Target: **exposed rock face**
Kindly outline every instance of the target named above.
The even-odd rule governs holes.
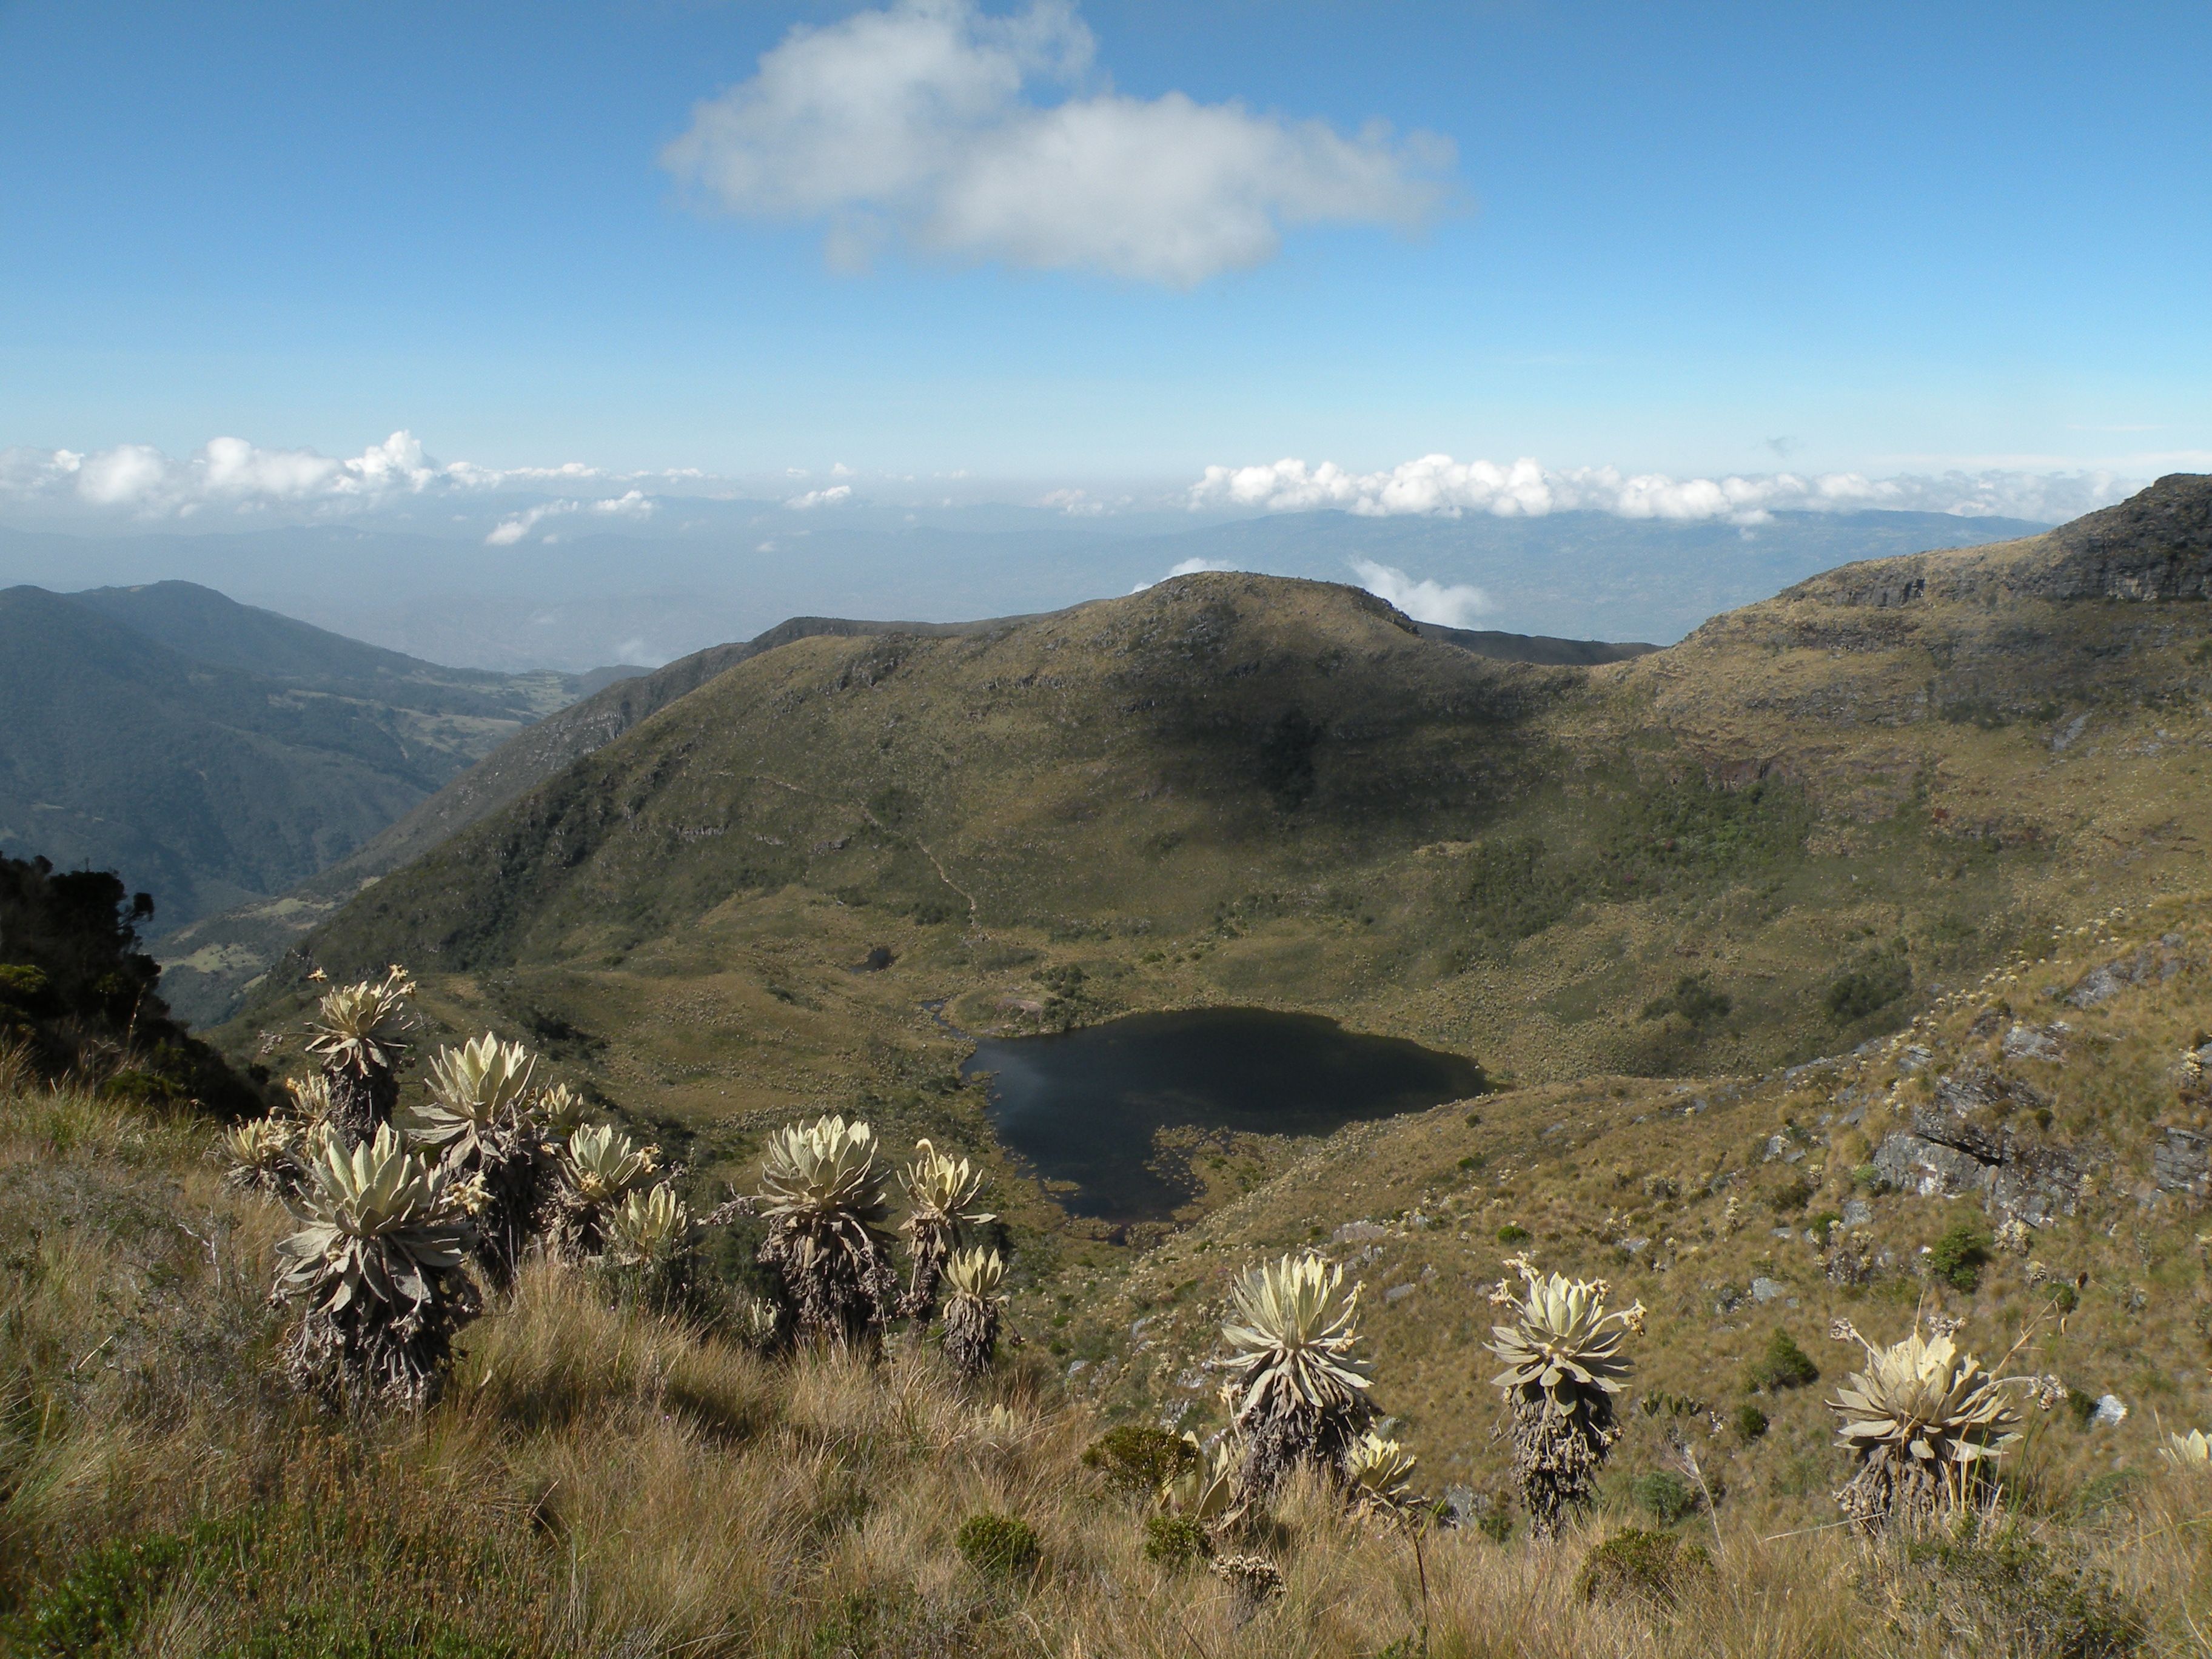
[[[2029,540],[1959,553],[1933,553],[1871,562],[1819,578],[1794,592],[1825,589],[1829,598],[1843,605],[1886,611],[1929,598],[1967,599],[1996,592],[2047,600],[2174,601],[2212,599],[2212,475],[2172,474],[2128,500]]]
[[[1887,1136],[1873,1160],[1883,1180],[1899,1190],[1923,1196],[1956,1196],[1979,1191],[1990,1209],[2040,1226],[2059,1214],[2074,1214],[2085,1191],[2087,1160],[2081,1151],[2020,1133],[2008,1120],[2014,1112],[2045,1103],[2033,1089],[1972,1066],[1962,1066],[1938,1084],[1934,1107],[1913,1112],[1911,1130]]]
[[[2164,1129],[2161,1140],[2153,1150],[2153,1176],[2159,1189],[2177,1193],[2201,1201],[2212,1191],[2212,1139],[2204,1134],[2177,1127]]]
[[[2074,521],[2050,533],[2047,539],[2062,556],[2035,579],[2021,582],[2020,590],[2048,599],[2098,598],[2133,600],[2212,599],[2212,478],[2204,475],[2170,474],[2127,501]]]
[[[2169,935],[2156,945],[2147,945],[2126,957],[2089,970],[2072,988],[2065,1000],[2075,1007],[2087,1009],[2107,1000],[2125,986],[2138,986],[2157,980],[2169,979],[2182,970],[2185,963],[2175,951],[2181,942],[2179,935]]]

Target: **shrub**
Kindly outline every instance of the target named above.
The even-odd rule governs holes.
[[[1937,1281],[1969,1294],[1978,1288],[1982,1267],[1990,1261],[1993,1235],[1969,1221],[1954,1223],[1936,1242],[1928,1260],[1930,1273]]]
[[[1085,1466],[1097,1471],[1111,1486],[1126,1492],[1150,1496],[1174,1476],[1199,1466],[1199,1449],[1183,1437],[1148,1424],[1124,1424],[1108,1431],[1084,1450],[1080,1458]]]
[[[102,1098],[117,1103],[143,1108],[159,1105],[177,1097],[177,1087],[166,1079],[139,1070],[127,1068],[117,1071],[102,1085],[100,1092]]]
[[[1530,1237],[1528,1231],[1516,1224],[1508,1223],[1498,1228],[1495,1237],[1498,1243],[1510,1246],[1526,1242]]]
[[[1585,1558],[1574,1583],[1577,1594],[1586,1601],[1636,1600],[1671,1607],[1686,1589],[1713,1572],[1710,1557],[1700,1545],[1684,1541],[1673,1534],[1632,1528],[1624,1530],[1595,1547]]]
[[[1637,1505],[1662,1526],[1672,1526],[1694,1514],[1699,1506],[1699,1498],[1695,1489],[1680,1474],[1662,1469],[1637,1477],[1631,1485],[1631,1496]]]
[[[1712,988],[1709,974],[1680,976],[1671,992],[1647,1002],[1639,1017],[1644,1022],[1662,1019],[1671,1014],[1680,1014],[1692,1028],[1701,1028],[1728,1015],[1732,1010],[1731,998]]]
[[[1770,1418],[1755,1405],[1747,1402],[1740,1407],[1735,1416],[1735,1427],[1740,1437],[1747,1443],[1756,1441],[1766,1433],[1770,1426]]]
[[[1823,997],[1828,1012],[1838,1024],[1849,1024],[1869,1017],[1901,999],[1912,988],[1913,975],[1900,939],[1887,949],[1864,954],[1852,968],[1829,983]]]
[[[1768,1201],[1771,1208],[1777,1216],[1785,1215],[1803,1208],[1818,1189],[1809,1179],[1801,1174],[1795,1176],[1770,1195]]]
[[[1041,1557],[1041,1546],[1033,1528],[1021,1518],[987,1511],[972,1515],[962,1523],[956,1535],[956,1547],[971,1567],[988,1576],[1008,1577],[1023,1576],[1034,1571]]]
[[[1979,1527],[1969,1521],[1952,1534],[1908,1545],[1899,1553],[1890,1572],[1898,1603],[1908,1620],[1941,1634],[1948,1649],[2020,1656],[2020,1659],[2123,1659],[2144,1646],[2148,1627],[2138,1611],[2109,1581],[2063,1559],[2012,1526]]]
[[[158,1535],[115,1540],[88,1554],[38,1604],[15,1632],[27,1655],[63,1656],[121,1650],[138,1617],[160,1596],[171,1578],[187,1564],[189,1551],[185,1539]]]
[[[1185,1516],[1156,1515],[1146,1518],[1143,1553],[1146,1559],[1174,1572],[1192,1570],[1211,1559],[1213,1552],[1212,1541],[1203,1526]]]
[[[1763,1357],[1750,1366],[1749,1377],[1754,1388],[1772,1391],[1809,1385],[1818,1380],[1820,1373],[1809,1355],[1784,1330],[1776,1329]]]

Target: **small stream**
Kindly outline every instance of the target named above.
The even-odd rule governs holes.
[[[1177,1127],[1284,1135],[1324,1135],[1349,1122],[1390,1116],[1484,1092],[1482,1068],[1470,1060],[1400,1039],[1350,1033],[1324,1016],[1218,1008],[1138,1015],[1059,1034],[981,1040],[963,1075],[991,1074],[989,1117],[1000,1138],[1048,1180],[1075,1183],[1060,1200],[1075,1214],[1116,1222],[1165,1221],[1191,1195],[1147,1167],[1157,1129]]]

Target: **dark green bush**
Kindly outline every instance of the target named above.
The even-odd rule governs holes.
[[[1517,1244],[1527,1241],[1530,1237],[1528,1231],[1516,1224],[1507,1223],[1498,1229],[1495,1236],[1498,1243],[1507,1245]]]
[[[137,1619],[162,1593],[173,1577],[187,1565],[191,1553],[188,1540],[172,1534],[117,1540],[95,1550],[77,1564],[9,1634],[27,1654],[63,1659],[121,1650]]]
[[[1793,1177],[1769,1195],[1769,1206],[1777,1216],[1786,1215],[1803,1208],[1818,1189],[1808,1178],[1800,1175]]]
[[[1982,1268],[1990,1261],[1993,1240],[1991,1233],[1971,1222],[1962,1220],[1953,1224],[1936,1241],[1929,1258],[1929,1273],[1938,1282],[1969,1294],[1978,1288]]]
[[[1809,1385],[1819,1380],[1820,1371],[1809,1355],[1784,1331],[1778,1328],[1771,1335],[1764,1356],[1749,1366],[1749,1378],[1754,1389],[1772,1391]]]
[[[1646,1003],[1639,1016],[1644,1022],[1662,1019],[1671,1014],[1679,1015],[1693,1028],[1700,1028],[1725,1017],[1732,1011],[1732,999],[1712,988],[1709,975],[1681,975],[1671,991]]]
[[[1041,1556],[1041,1546],[1033,1528],[1021,1518],[986,1511],[969,1516],[961,1525],[956,1535],[956,1546],[971,1567],[986,1575],[1007,1577],[1024,1576],[1036,1569]]]
[[[1213,1554],[1212,1541],[1202,1526],[1183,1516],[1155,1515],[1146,1519],[1143,1551],[1146,1559],[1171,1571],[1185,1571],[1201,1565]]]
[[[1770,1427],[1770,1418],[1755,1405],[1747,1402],[1739,1407],[1735,1417],[1735,1427],[1740,1437],[1747,1443],[1755,1441],[1765,1435]]]
[[[1671,1527],[1697,1512],[1700,1504],[1699,1494],[1682,1475],[1662,1469],[1638,1476],[1631,1484],[1631,1496],[1638,1506],[1662,1525]]]
[[[1099,1472],[1110,1486],[1127,1492],[1149,1496],[1176,1474],[1196,1467],[1200,1459],[1197,1449],[1180,1436],[1146,1424],[1123,1424],[1110,1430],[1085,1449],[1080,1457],[1085,1466]]]
[[[1849,1024],[1869,1017],[1901,999],[1912,988],[1913,976],[1903,939],[1861,957],[1851,968],[1828,984],[1823,1000],[1831,1016],[1839,1024]]]
[[[1636,1600],[1669,1607],[1698,1580],[1712,1575],[1711,1558],[1700,1545],[1685,1541],[1674,1534],[1628,1528],[1594,1547],[1585,1558],[1575,1581],[1576,1592],[1584,1601]]]

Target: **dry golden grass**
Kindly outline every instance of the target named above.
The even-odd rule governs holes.
[[[200,1659],[220,1655],[657,1656],[1029,1655],[1354,1659],[1426,1650],[1437,1656],[1680,1656],[2094,1653],[2124,1650],[2045,1644],[1974,1573],[1983,1556],[1906,1563],[1828,1530],[1763,1542],[1756,1506],[1693,1519],[1683,1534],[1715,1551],[1717,1570],[1673,1607],[1585,1602],[1574,1583],[1583,1554],[1622,1520],[1605,1513],[1555,1546],[1433,1532],[1418,1564],[1407,1535],[1354,1522],[1325,1486],[1297,1480],[1247,1541],[1285,1573],[1281,1600],[1255,1611],[1211,1576],[1171,1573],[1144,1558],[1141,1504],[1111,1495],[1078,1455],[1098,1428],[1091,1409],[1023,1364],[963,1391],[927,1344],[895,1335],[880,1358],[825,1352],[769,1361],[707,1332],[611,1305],[592,1276],[539,1262],[472,1328],[444,1403],[420,1419],[337,1419],[283,1396],[267,1379],[276,1321],[261,1301],[282,1212],[221,1188],[197,1122],[147,1118],[61,1091],[0,1102],[0,1608],[15,1620],[18,1650],[99,1585],[115,1591],[89,1643],[47,1651]],[[2039,1574],[2075,1561],[2112,1579],[2152,1651],[2189,1653],[2212,1616],[2212,1480],[2165,1472],[2094,1526],[2022,1518]],[[1021,1516],[1042,1542],[1036,1571],[1008,1583],[977,1571],[954,1543],[961,1521],[982,1510]]]

